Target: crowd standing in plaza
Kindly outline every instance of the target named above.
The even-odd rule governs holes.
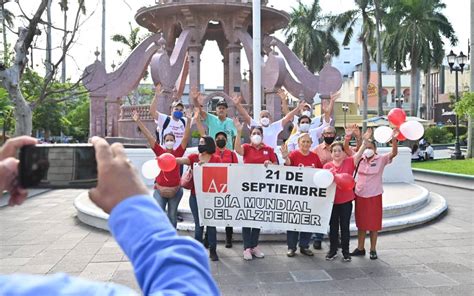
[[[377,231],[381,230],[382,208],[382,175],[384,167],[398,154],[396,150],[398,130],[394,132],[391,153],[381,156],[377,154],[370,128],[362,138],[359,126],[355,125],[346,127],[344,141],[336,141],[336,133],[331,116],[336,96],[332,96],[323,109],[322,117],[311,118],[311,106],[302,100],[291,112],[288,108],[283,108],[286,113],[282,119],[273,122],[272,115],[266,110],[261,111],[259,120],[255,122],[241,103],[242,98],[236,94],[231,100],[243,121],[228,116],[228,105],[225,99],[219,100],[216,105],[216,115],[205,111],[202,106],[203,96],[196,88],[191,88],[190,101],[195,107],[194,118],[189,114],[183,124],[185,129],[180,147],[185,147],[191,125],[195,124],[200,135],[198,153],[182,157],[183,151],[168,150],[177,157],[178,165],[188,165],[191,170],[194,163],[239,163],[237,154],[242,157],[244,164],[278,165],[279,161],[276,152],[279,135],[289,123],[296,122],[295,128],[287,140],[281,145],[282,165],[311,167],[328,169],[334,174],[346,173],[357,179],[357,186],[353,189],[344,189],[337,187],[329,226],[330,247],[326,257],[327,261],[336,258],[338,249],[342,249],[343,261],[351,261],[351,256],[365,255],[364,241],[366,232],[370,231],[371,242],[370,259],[377,259],[376,248]],[[191,184],[191,193],[189,201],[195,224],[195,239],[209,248],[209,256],[212,261],[218,260],[216,227],[200,227],[198,204],[194,186]],[[315,256],[309,247],[312,238],[314,249],[321,249],[324,233],[312,233],[287,231],[288,257],[296,256],[297,245],[302,255]],[[263,252],[258,248],[260,228],[242,227],[243,245],[243,259],[248,260],[255,258],[264,258]],[[357,248],[351,253],[349,249],[349,226],[354,200],[359,241]],[[175,100],[171,107],[171,115],[167,117],[178,126],[184,106],[179,100]],[[157,121],[158,134],[162,134],[165,147],[158,151],[165,152],[173,139],[165,139],[162,122],[166,120],[163,114],[159,114],[161,121]],[[172,206],[170,221],[176,226],[176,208],[180,197],[176,195],[177,202],[168,202],[168,207]],[[233,227],[226,227],[225,247],[232,248]],[[248,127],[250,142],[241,144],[243,128]],[[160,139],[148,139],[156,154],[158,143]],[[155,193],[155,197],[164,208],[160,195]],[[356,145],[352,148],[349,144],[354,137]],[[286,98],[284,91],[278,91],[281,98]],[[369,183],[374,185],[377,189],[370,189]]]

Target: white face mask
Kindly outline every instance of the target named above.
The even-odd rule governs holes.
[[[270,119],[266,117],[264,117],[260,119],[260,123],[264,126],[266,127],[267,126],[270,124]]]
[[[254,134],[256,135],[252,135],[251,138],[251,142],[256,145],[259,145],[262,141],[262,137],[260,135]]]
[[[311,117],[311,112],[308,110],[304,111],[301,113],[304,117],[305,116]]]
[[[370,158],[375,154],[374,150],[370,149],[368,149],[368,148],[364,150],[363,154],[366,158]]]
[[[173,149],[175,142],[173,141],[166,141],[165,144],[165,148],[168,149]]]
[[[299,130],[302,132],[308,132],[310,128],[310,124],[306,123],[303,123],[299,125]]]

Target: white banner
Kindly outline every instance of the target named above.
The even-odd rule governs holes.
[[[266,168],[263,164],[207,164],[200,166],[196,164],[194,168],[194,181],[198,205],[201,226],[218,226],[249,227],[273,230],[289,230],[311,232],[327,233],[336,187],[333,182],[328,188],[319,188],[314,185],[313,177],[319,169],[304,167],[270,165]]]

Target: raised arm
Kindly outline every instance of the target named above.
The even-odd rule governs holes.
[[[282,110],[283,114],[287,114],[291,112],[290,111],[288,105],[288,96],[286,92],[282,89],[279,89],[278,92],[277,92],[280,97],[282,101]]]
[[[176,160],[177,164],[181,165],[185,164],[183,165],[189,165],[191,164],[190,160],[186,157],[180,157],[176,158]]]
[[[157,110],[158,100],[159,95],[162,93],[161,84],[157,84],[156,88],[155,89],[155,95],[151,103],[150,108],[150,114],[153,119],[156,120],[158,119],[159,113]]]
[[[295,116],[301,111],[305,104],[305,102],[304,100],[300,100],[297,107],[290,112],[286,113],[286,114],[282,120],[282,126],[284,126],[288,123],[293,121],[294,116]]]
[[[194,110],[194,115],[193,119],[197,129],[201,137],[202,136],[206,136],[206,131],[203,124],[202,123],[202,119],[201,121],[200,115],[199,108],[195,107]]]
[[[330,122],[331,118],[331,115],[333,111],[336,98],[336,95],[332,93],[331,92],[329,105],[323,108],[324,114],[324,121],[329,122]]]
[[[363,137],[362,145],[361,146],[357,152],[353,157],[354,161],[354,164],[357,165],[357,164],[361,158],[365,149],[366,149],[366,145],[370,140],[371,142],[372,132],[372,128],[368,128],[366,132]]]
[[[192,113],[189,109],[185,111],[186,121],[185,129],[181,144],[182,149],[186,149],[191,133],[191,128],[193,121],[192,123],[193,118],[192,117]]]
[[[248,113],[245,109],[241,104],[241,99],[242,99],[241,95],[237,95],[237,94],[232,97],[232,100],[237,110],[241,116],[242,116],[245,123],[250,126],[251,125],[251,121],[252,119]]]
[[[362,138],[361,131],[358,125],[356,124],[354,124],[353,127],[353,134],[356,140],[356,151],[358,151],[362,144]]]
[[[237,117],[234,117],[233,121],[234,123],[235,129],[236,127],[237,132],[234,144],[234,148],[235,152],[242,156],[243,156],[244,152],[244,149],[242,148],[241,141],[241,137],[243,126]]]
[[[353,126],[346,126],[345,128],[344,145],[343,143],[344,151],[348,156],[349,156],[353,154],[352,152],[349,144],[353,134]]]
[[[281,155],[285,162],[284,161],[284,165],[288,165],[287,166],[291,165],[291,161],[289,157],[289,155],[288,148],[286,143],[284,143],[284,144],[280,146]]]
[[[194,107],[198,108],[199,112],[200,115],[202,119],[206,119],[207,115],[207,114],[202,108],[201,102],[199,100],[201,96],[201,94],[198,89],[197,87],[193,86],[189,95],[193,103]]]
[[[391,161],[394,157],[396,157],[398,153],[398,141],[397,136],[398,136],[400,132],[398,128],[396,128],[393,130],[392,139],[392,149],[390,153],[390,157]]]
[[[155,137],[152,134],[146,127],[140,119],[137,111],[133,111],[132,118],[137,124],[140,130],[144,135],[148,142],[150,146],[151,147],[153,147],[155,145],[156,141]]]

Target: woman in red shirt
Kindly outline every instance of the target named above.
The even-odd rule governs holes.
[[[269,164],[277,164],[277,158],[272,147],[267,146],[262,142],[263,138],[263,131],[262,127],[258,126],[250,128],[250,134],[251,144],[246,143],[241,145],[241,135],[243,126],[242,125],[237,118],[234,118],[234,124],[237,130],[237,134],[234,147],[236,152],[243,157],[243,162],[250,164],[263,164],[266,166]],[[243,256],[244,260],[252,260],[254,255],[257,258],[263,258],[264,254],[257,248],[259,240],[260,229],[256,228],[242,227],[242,233],[244,248]]]
[[[218,132],[215,136],[215,140],[217,148],[215,154],[221,158],[221,163],[238,163],[238,159],[236,153],[226,148],[227,140],[227,134],[224,132]],[[225,247],[228,248],[232,248],[233,227],[225,227],[226,236]]]
[[[216,150],[216,146],[213,138],[208,136],[202,136],[199,141],[198,148],[199,154],[195,153],[191,154],[186,157],[178,158],[176,159],[178,164],[185,164],[191,167],[193,167],[195,163],[201,164],[208,163],[220,163],[221,161],[220,157],[215,154]],[[194,185],[191,190],[191,194],[189,199],[189,203],[195,224],[195,239],[203,243],[203,237],[204,227],[200,226],[198,207]],[[215,261],[219,260],[216,250],[217,241],[216,234],[216,227],[208,226],[206,230],[208,236],[210,260]]]
[[[355,197],[353,190],[343,190],[337,187],[330,222],[330,231],[329,235],[330,239],[330,249],[326,256],[326,260],[332,260],[336,258],[337,254],[339,238],[339,227],[341,232],[341,243],[343,258],[343,260],[349,262],[351,259],[349,248],[350,234],[350,221],[352,210],[352,202]],[[331,155],[333,160],[325,164],[324,168],[329,170],[335,174],[347,173],[352,176],[365,148],[365,146],[372,133],[371,129],[368,129],[364,136],[364,140],[357,153],[349,157],[345,157],[344,146],[343,142],[334,142],[330,147]]]
[[[321,168],[323,167],[319,158],[315,152],[310,151],[312,143],[311,136],[307,133],[305,133],[300,135],[297,141],[299,149],[292,151],[290,154],[285,143],[281,147],[282,156],[285,161],[285,165],[290,166],[301,166],[306,167]],[[287,257],[295,257],[296,247],[299,239],[300,254],[301,253],[308,256],[314,256],[313,252],[309,248],[309,244],[312,234],[309,232],[305,232],[287,231],[287,242],[288,248]]]
[[[176,228],[177,224],[177,220],[178,206],[183,194],[183,190],[180,186],[180,166],[177,165],[172,171],[168,172],[161,171],[155,180],[154,193],[154,197],[165,212],[168,206],[167,213],[168,217],[173,226]],[[175,136],[171,133],[166,134],[163,138],[164,143],[162,147],[157,141],[157,140],[141,121],[137,112],[135,110],[132,117],[148,141],[149,144],[157,157],[165,153],[169,153],[177,157],[183,156],[186,149],[188,140],[190,135],[191,117],[189,112],[185,113],[187,118],[184,135],[181,144],[175,149],[173,149],[175,142]]]

